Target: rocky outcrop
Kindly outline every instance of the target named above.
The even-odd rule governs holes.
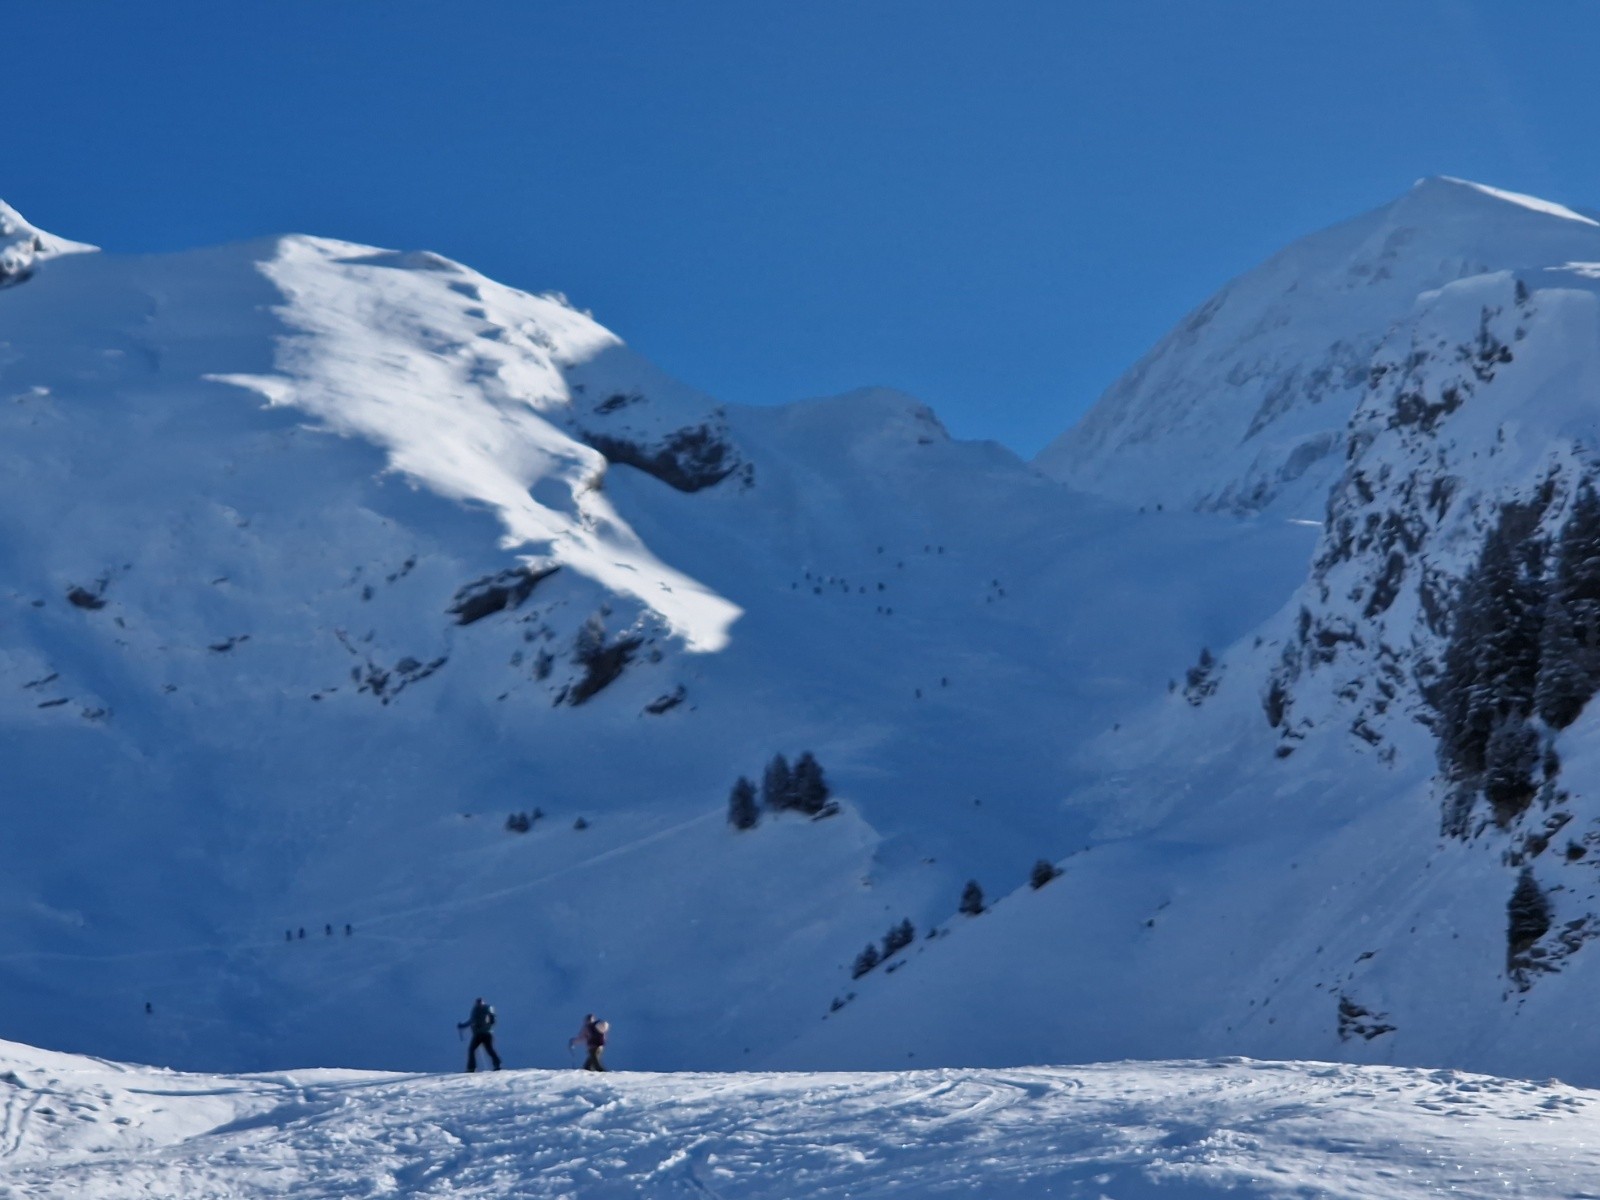
[[[654,441],[637,440],[622,436],[587,430],[581,432],[582,439],[612,463],[634,467],[682,492],[693,493],[721,482],[741,466],[741,458],[726,437],[725,432],[709,423],[676,430]]]

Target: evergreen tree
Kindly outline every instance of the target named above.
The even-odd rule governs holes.
[[[796,761],[790,781],[790,806],[811,815],[816,815],[822,811],[830,796],[830,790],[819,764],[811,752],[807,751]]]
[[[979,884],[974,880],[969,880],[963,891],[958,911],[971,916],[981,915],[985,910],[983,893]]]
[[[757,805],[755,785],[745,777],[741,776],[734,785],[730,794],[728,815],[729,823],[737,830],[744,831],[755,827],[759,820],[759,810]]]
[[[1463,582],[1438,690],[1440,753],[1443,765],[1457,779],[1478,777],[1485,769],[1490,736],[1510,717],[1526,718],[1533,710],[1539,672],[1540,646],[1544,613],[1543,562],[1546,546],[1535,534],[1542,509],[1534,505],[1508,504],[1487,536],[1478,562]]]
[[[1030,874],[1030,883],[1033,890],[1038,890],[1062,873],[1061,869],[1045,859],[1039,859],[1034,865]]]
[[[886,959],[915,941],[915,931],[909,919],[906,919],[891,928],[884,936],[882,958]]]
[[[1552,728],[1564,728],[1576,718],[1600,685],[1600,499],[1587,481],[1579,490],[1558,538],[1556,560],[1551,578],[1540,647],[1540,670],[1536,698],[1539,714]]]
[[[788,762],[781,753],[773,758],[764,771],[761,789],[762,802],[769,808],[775,811],[780,811],[788,807],[792,786],[792,776]]]
[[[1532,875],[1531,869],[1524,867],[1508,904],[1508,965],[1519,980],[1525,981],[1517,960],[1546,934],[1554,921],[1549,900]]]
[[[874,969],[881,962],[877,947],[873,944],[869,943],[857,957],[852,968],[852,978],[857,979]]]
[[[1540,742],[1538,733],[1519,716],[1513,714],[1503,719],[1490,735],[1485,754],[1484,793],[1491,805],[1497,822],[1504,826],[1528,807],[1537,791],[1534,775],[1539,756]]]

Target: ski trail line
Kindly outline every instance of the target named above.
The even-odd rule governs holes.
[[[7,1096],[3,1127],[0,1127],[0,1138],[4,1138],[4,1146],[0,1148],[0,1158],[13,1158],[22,1148],[29,1119],[40,1098],[37,1092],[31,1092],[25,1101],[18,1102],[22,1084],[12,1086]]]
[[[508,886],[433,904],[415,906],[361,919],[363,927],[416,916],[468,908],[508,897],[543,885],[578,871],[627,854],[721,816],[720,810],[713,810],[687,820],[546,873]]]
[[[466,909],[527,891],[588,867],[619,857],[719,817],[721,810],[713,810],[530,879],[508,886],[450,900],[360,917],[359,922],[364,928],[422,915]],[[0,954],[0,962],[49,961],[110,963],[181,957],[188,955],[228,954],[254,950],[269,950],[282,945],[281,938],[266,937],[259,939],[228,943],[208,943],[144,950],[91,954],[46,950],[18,951]]]

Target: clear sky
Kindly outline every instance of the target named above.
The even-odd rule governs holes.
[[[292,230],[443,253],[527,290],[560,290],[669,371],[726,401],[768,403],[882,383],[925,398],[958,436],[995,438],[1028,455],[1065,428],[1165,330],[1218,286],[1295,237],[1387,201],[1423,174],[1452,174],[1599,208],[1600,4],[1584,0],[1166,0],[972,0],[652,0],[551,3],[478,0],[293,0],[106,3],[10,0],[0,88],[5,148],[0,193],[42,228],[124,252],[166,250]]]

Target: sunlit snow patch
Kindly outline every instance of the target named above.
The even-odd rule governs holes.
[[[287,299],[277,315],[292,331],[278,343],[274,375],[225,374],[211,378],[257,391],[273,405],[290,405],[319,417],[331,430],[371,441],[386,450],[391,468],[444,497],[490,507],[505,525],[504,548],[527,550],[531,563],[562,563],[657,612],[693,652],[722,650],[741,609],[705,586],[659,560],[618,513],[601,491],[606,459],[559,428],[550,417],[570,408],[567,368],[622,351],[620,339],[556,299],[517,292],[436,255],[397,254],[325,239],[294,237],[280,240],[277,256],[260,266]]]

